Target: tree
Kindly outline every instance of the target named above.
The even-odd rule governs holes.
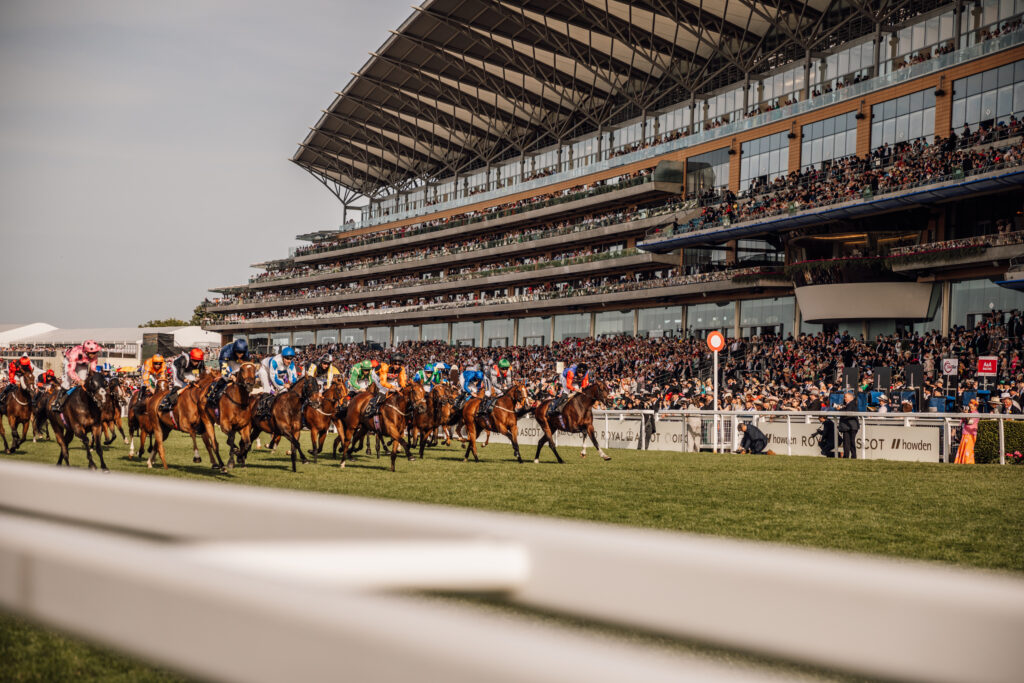
[[[176,318],[169,318],[162,320],[150,320],[138,326],[139,328],[158,327],[180,327],[187,326],[189,323]]]
[[[196,306],[193,312],[191,320],[188,324],[195,326],[201,325],[204,317],[208,317],[208,315],[203,308],[205,304],[201,303]]]

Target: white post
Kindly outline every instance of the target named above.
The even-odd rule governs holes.
[[[719,408],[718,369],[718,351],[713,351],[713,394],[714,426],[713,449],[714,454],[719,452],[719,426],[721,417],[718,412]]]
[[[1005,420],[1001,418],[998,419],[999,443],[999,457],[1001,466],[1006,464],[1005,457],[1005,435],[1004,428]]]
[[[788,413],[786,417],[787,421],[787,455],[792,456],[792,432],[791,427],[792,427],[790,414],[789,416]]]

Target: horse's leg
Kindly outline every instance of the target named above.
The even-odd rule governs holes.
[[[558,463],[562,464],[564,462],[557,450],[553,433],[548,425],[541,425],[545,435],[543,440],[546,440],[549,446],[556,458]],[[540,451],[540,444],[538,444],[538,456]],[[535,458],[535,463],[539,462],[539,458]]]
[[[238,449],[237,448],[234,441],[235,437],[235,432],[233,429],[225,430],[227,436],[226,438],[229,449],[229,459],[226,465],[228,469],[233,469],[235,465],[235,456]]]
[[[10,449],[10,453],[16,451],[20,444],[17,428],[18,426],[16,418],[12,411],[9,411],[8,418],[9,423],[12,435],[12,444]]]
[[[52,422],[54,438],[58,443],[60,450],[60,454],[56,464],[59,466],[66,461],[69,467],[70,465],[68,449],[63,427],[58,423],[56,418],[51,415],[48,419]]]
[[[22,432],[19,444],[20,443],[25,443],[27,440],[27,435],[31,419],[26,419],[22,424]]]
[[[102,425],[93,425],[92,432],[95,445],[95,449],[98,457],[99,457],[101,470],[109,472],[104,460],[103,451],[103,443],[101,445]]]
[[[84,431],[76,434],[81,440],[85,449],[88,463],[88,467],[91,471],[97,469],[92,456],[90,445],[89,438],[97,436],[99,430],[95,425],[91,431]],[[97,441],[96,446],[99,447],[99,442]]]
[[[292,471],[297,473],[297,457],[301,456],[303,464],[307,462],[306,458],[302,452],[300,445],[294,434],[288,433],[284,433],[284,438],[290,443],[291,447],[290,451],[291,457]]]
[[[521,456],[518,443],[518,431],[516,422],[512,422],[511,425],[505,425],[503,428],[503,433],[510,441],[513,447],[515,455],[519,463],[523,463]]]
[[[216,469],[225,470],[224,465],[220,458],[219,454],[215,448],[216,441],[215,439],[211,440],[207,430],[204,429],[200,434],[200,436],[208,452],[211,468]]]
[[[482,447],[487,447],[489,444],[489,440],[491,433],[490,429],[485,429],[485,442]],[[474,449],[474,454],[475,452],[475,447]]]
[[[605,461],[607,461],[611,459],[603,450],[597,441],[594,429],[592,423],[586,425],[586,433],[597,450],[601,458]]]
[[[291,434],[292,438],[293,448],[299,448],[299,457],[304,465],[308,462],[306,457],[299,447],[299,440],[301,437],[301,420],[296,417]],[[316,464],[317,460],[315,452],[311,452],[312,463]]]
[[[3,426],[3,421],[1,416],[0,418],[0,438],[2,438],[4,445],[4,452],[10,454],[11,450],[8,443],[5,430]]]
[[[152,447],[159,456],[162,462],[164,469],[168,469],[165,450],[164,441],[167,434],[162,424],[157,423],[149,437],[155,442]],[[153,450],[151,450],[148,460],[147,466],[151,468],[153,460]]]
[[[476,440],[477,434],[475,420],[475,415],[466,421],[467,444],[464,456],[464,462],[468,462],[469,455],[472,452],[475,461],[479,462],[477,451]]]
[[[587,440],[587,433],[585,428],[580,430],[582,442],[581,458],[586,458]]]

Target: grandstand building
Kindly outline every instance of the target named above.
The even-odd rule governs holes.
[[[738,336],[845,330],[868,338],[900,330],[945,331],[994,310],[1024,309],[1018,258],[1024,255],[1024,127],[1024,1],[816,0],[562,0],[427,0],[370,58],[320,118],[292,158],[348,206],[368,197],[359,222],[298,237],[308,243],[285,257],[256,265],[262,270],[245,284],[215,289],[206,327],[229,339],[244,336],[257,348],[363,341],[385,344],[417,339],[486,346],[545,344],[578,336],[702,334],[713,328]]]

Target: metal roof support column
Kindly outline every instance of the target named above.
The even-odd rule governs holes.
[[[809,47],[806,51],[803,66],[803,90],[800,98],[805,101],[809,99],[810,91],[811,59],[812,59]]]
[[[603,126],[599,126],[597,130],[596,159],[598,161],[603,159],[602,154],[602,147],[603,143],[604,131]]]
[[[745,117],[749,110],[749,100],[750,78],[750,74],[748,70],[745,74],[743,90],[743,114]],[[807,77],[805,73],[805,82]]]
[[[974,43],[981,42],[980,30],[983,11],[981,2],[976,0],[975,5],[972,11],[973,19],[973,30],[976,34]]]
[[[961,46],[962,20],[963,6],[962,0],[956,0],[954,14],[954,49],[959,50]]]
[[[641,126],[640,130],[641,136],[641,144],[647,144],[647,113],[645,108],[641,112]]]
[[[872,77],[876,77],[880,75],[882,40],[881,23],[877,22],[876,21],[873,42],[873,52],[872,56],[873,60],[872,69]]]

